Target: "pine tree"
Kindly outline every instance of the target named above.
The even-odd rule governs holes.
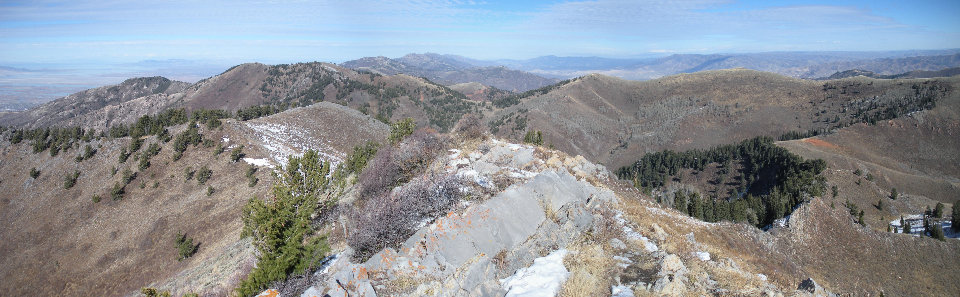
[[[956,233],[960,232],[960,219],[960,207],[960,200],[959,200],[953,204],[952,209],[951,222],[953,231]]]
[[[680,191],[676,191],[674,197],[674,207],[684,213],[688,213],[687,202],[686,196]]]
[[[697,192],[691,195],[689,210],[689,214],[692,216],[702,220],[704,217],[704,210],[703,201]]]
[[[877,208],[882,211],[884,207],[883,202],[883,200],[881,199],[879,200],[878,201]]]
[[[902,233],[907,234],[911,233],[911,227],[909,221],[903,221],[902,219],[903,225],[903,229]]]
[[[891,199],[896,200],[898,198],[899,194],[896,188],[892,188],[890,196]]]
[[[944,206],[942,203],[938,202],[935,207],[934,211],[933,212],[933,216],[937,218],[942,218],[943,216],[943,210]]]
[[[941,226],[939,224],[935,224],[930,227],[930,237],[937,239],[941,241],[945,241],[944,231],[943,231]]]

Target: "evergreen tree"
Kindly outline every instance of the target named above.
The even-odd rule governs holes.
[[[899,194],[896,188],[892,188],[890,196],[891,199],[896,200],[898,198]]]
[[[714,217],[715,221],[731,221],[730,212],[730,203],[722,200],[715,200],[713,208],[714,210]]]
[[[944,206],[942,203],[938,202],[935,207],[934,211],[933,212],[933,216],[937,218],[942,218],[943,216],[943,210]]]
[[[715,201],[717,201],[717,197],[712,197],[703,201],[703,220],[710,222],[716,222],[714,206],[715,206]]]
[[[951,217],[952,221],[951,221],[953,232],[958,233],[960,233],[960,206],[960,200],[959,200],[953,204]]]
[[[941,226],[938,224],[933,224],[930,228],[930,237],[937,239],[941,241],[945,241],[944,231],[943,231]]]
[[[524,143],[528,143],[533,144],[539,146],[543,144],[543,140],[542,131],[536,130],[531,130],[533,131],[529,131],[525,134],[524,139],[523,138]]]
[[[884,207],[883,202],[883,201],[884,200],[880,199],[877,204],[877,209],[882,211]]]
[[[902,222],[903,229],[902,233],[907,234],[911,233],[911,226],[909,222],[910,221],[906,221],[902,220],[903,224]]]
[[[407,136],[411,135],[416,129],[416,124],[412,118],[406,118],[399,121],[391,126],[389,141],[394,144],[398,143],[402,140]]]
[[[232,150],[231,153],[231,158],[230,156],[231,161],[236,162],[238,161],[246,155],[242,151],[244,147],[245,146],[241,145]]]
[[[674,207],[684,213],[689,213],[688,208],[687,200],[685,195],[682,191],[678,191],[674,193]]]
[[[690,201],[689,212],[690,216],[697,218],[702,220],[704,216],[704,210],[703,203],[701,198],[698,193],[693,193],[690,197]]]
[[[743,222],[747,221],[747,202],[744,200],[740,200],[733,202],[733,207],[731,212],[730,217],[734,222]]]

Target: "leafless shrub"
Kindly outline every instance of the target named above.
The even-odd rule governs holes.
[[[446,140],[434,131],[425,129],[421,129],[406,138],[395,147],[385,147],[380,149],[364,169],[359,178],[361,199],[365,200],[379,195],[408,180],[414,176],[421,174],[437,155],[444,151]]]
[[[366,201],[369,197],[374,197],[379,195],[395,186],[399,181],[401,176],[399,168],[395,163],[393,159],[393,154],[394,148],[390,146],[386,146],[377,151],[377,152],[361,173],[358,180],[359,184],[359,198]]]
[[[459,178],[453,175],[439,176],[432,174],[427,174],[410,182],[394,194],[385,193],[367,201],[359,210],[354,210],[350,215],[349,233],[347,237],[347,242],[355,251],[354,258],[361,261],[365,260],[385,247],[394,246],[403,241],[414,233],[421,221],[444,212],[463,196],[460,190],[463,183]]]
[[[459,120],[454,129],[455,133],[464,139],[482,139],[485,135],[486,127],[482,122],[481,117],[477,114],[471,114],[473,113],[465,115]]]
[[[623,237],[623,230],[621,225],[615,220],[616,213],[611,205],[605,203],[596,209],[595,213],[598,214],[597,219],[594,223],[592,231],[593,239],[598,242],[609,242],[609,239]]]
[[[429,130],[421,129],[406,138],[398,146],[397,150],[394,151],[394,158],[404,175],[409,178],[420,174],[425,167],[429,165],[439,153],[443,152],[445,148],[445,139],[438,134]]]

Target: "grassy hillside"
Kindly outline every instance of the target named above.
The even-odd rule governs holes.
[[[860,122],[872,122],[932,106],[930,102],[957,95],[953,86],[957,78],[926,80],[880,80],[857,78],[821,82],[794,79],[768,73],[740,69],[701,72],[674,76],[643,82],[634,82],[598,75],[582,77],[556,87],[547,92],[522,98],[519,103],[496,112],[487,119],[492,131],[501,136],[518,139],[528,131],[539,130],[543,132],[545,143],[572,154],[580,154],[611,167],[619,167],[633,162],[637,155],[664,149],[681,150],[709,147],[759,136],[777,137],[788,132],[800,133],[833,129]]]
[[[297,154],[320,143],[332,143],[322,148],[327,154],[343,157],[352,146],[371,140],[383,141],[386,137],[386,126],[359,113],[334,104],[321,104],[308,108],[294,109],[266,118],[245,122],[228,119],[218,128],[198,127],[203,140],[191,146],[175,161],[175,139],[165,143],[156,136],[145,136],[138,150],[131,149],[132,138],[97,138],[63,150],[56,157],[44,151],[35,154],[28,140],[14,145],[8,141],[9,131],[0,142],[0,190],[7,193],[0,202],[0,222],[7,227],[0,230],[0,237],[6,239],[0,245],[0,271],[5,280],[0,287],[11,294],[65,295],[89,294],[116,296],[129,294],[145,286],[175,287],[177,296],[191,291],[229,293],[253,263],[253,248],[249,240],[242,239],[240,210],[250,198],[268,196],[274,177],[265,165],[281,163],[273,160],[274,149],[286,144],[286,153]],[[284,139],[264,138],[257,128],[267,125],[286,131],[297,131],[304,118],[312,119],[309,125],[336,127],[336,134],[310,128],[311,134],[301,135],[317,141],[296,145],[278,142]],[[195,255],[179,262],[175,240],[180,231],[199,245]],[[97,150],[90,158],[77,162],[75,156],[82,155],[86,144]],[[141,158],[152,146],[160,150],[156,155],[150,154],[148,166],[142,167]],[[258,165],[254,166],[243,160],[233,161],[234,149]],[[177,135],[188,128],[186,124],[170,127],[170,134]],[[64,181],[75,172],[81,173],[68,189]],[[121,149],[132,152],[125,162],[119,162]],[[29,176],[33,167],[39,170],[38,178]]]

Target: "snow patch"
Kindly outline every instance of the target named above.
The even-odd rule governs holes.
[[[614,256],[613,259],[617,261],[616,265],[622,268],[628,267],[631,263],[632,265],[633,261],[625,257],[621,256]]]
[[[757,274],[757,277],[762,281],[767,281],[767,276],[763,274]]]
[[[619,224],[623,226],[623,231],[627,238],[639,241],[644,244],[644,247],[647,252],[654,252],[658,250],[658,247],[648,238],[644,236],[630,227],[626,220],[623,218],[623,214],[618,209],[614,218]]]
[[[475,161],[480,159],[480,156],[481,158],[483,154],[482,154],[478,152],[472,152],[468,154],[468,156],[471,160]]]
[[[693,252],[692,254],[696,257],[700,259],[702,261],[710,261],[711,257],[709,252]]]
[[[615,285],[611,287],[611,297],[634,297],[633,291],[629,286],[621,285]]]
[[[502,287],[508,291],[506,296],[526,297],[543,296],[555,296],[563,283],[567,278],[569,273],[563,264],[563,260],[568,252],[565,248],[555,251],[544,257],[536,258],[531,266],[519,269],[513,276],[500,280]]]
[[[923,236],[925,235],[924,224],[924,214],[913,214],[911,215],[904,215],[903,218],[911,227],[909,234]],[[937,220],[943,231],[946,238],[960,238],[960,232],[954,232],[952,225],[952,221],[948,219],[934,219],[935,223]],[[903,227],[900,222],[900,218],[898,218],[888,222],[892,233],[903,233]]]
[[[286,164],[288,156],[302,156],[302,153],[310,149],[316,150],[322,159],[329,162],[334,167],[344,160],[342,154],[328,144],[331,141],[311,137],[309,133],[298,127],[281,125],[280,124],[245,122],[245,125],[251,129],[258,137],[264,148],[270,151],[270,157],[278,164]]]
[[[252,158],[243,158],[244,161],[249,164],[256,166],[272,168],[276,167],[271,163],[271,161],[270,160],[261,158],[260,159]]]
[[[327,274],[329,271],[330,267],[338,261],[341,257],[342,252],[327,257],[326,259],[322,261],[323,263],[320,270],[319,271],[320,274]]]

